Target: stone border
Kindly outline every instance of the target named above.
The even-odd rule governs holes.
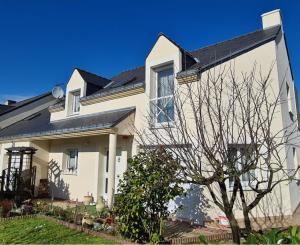
[[[25,215],[15,216],[3,218],[0,217],[0,222],[3,221],[16,220],[21,219],[32,218],[36,218],[37,216],[37,214],[33,214],[31,215]]]

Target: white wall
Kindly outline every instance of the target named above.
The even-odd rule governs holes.
[[[298,127],[296,102],[295,85],[292,75],[292,72],[290,66],[284,35],[280,35],[276,40],[277,46],[276,45],[277,66],[279,81],[283,88],[282,100],[285,102],[282,105],[282,117],[283,125],[287,127],[293,124],[294,127]],[[297,133],[293,134],[291,144],[286,147],[288,167],[290,169],[294,169],[298,167],[300,158],[300,153],[299,132],[297,129]],[[300,186],[294,180],[289,186],[290,199],[291,203],[291,208],[292,212],[296,209],[300,201],[300,195],[297,194],[300,192]],[[294,162],[293,155],[293,146],[296,150],[296,158],[299,162]],[[286,88],[286,84],[288,84],[290,92],[290,98],[287,98]],[[289,113],[290,109],[293,114],[294,120],[294,124],[291,119]],[[299,179],[300,174],[296,175]]]
[[[53,182],[52,187],[53,193],[55,197],[66,198],[82,201],[84,196],[88,194],[92,194],[95,200],[100,196],[104,195],[103,191],[104,189],[103,173],[105,161],[106,151],[108,147],[108,135],[101,135],[103,136],[86,137],[70,139],[51,140],[50,147],[49,160],[53,160],[57,162],[61,171],[65,160],[64,153],[69,149],[75,148],[78,149],[78,167],[77,174],[74,175],[61,173],[56,178],[52,178]],[[117,148],[121,148],[127,151],[130,157],[131,151],[130,143],[131,139],[129,138],[123,138],[123,136],[119,136],[117,140]]]

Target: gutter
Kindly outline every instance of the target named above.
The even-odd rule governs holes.
[[[126,85],[114,88],[111,88],[103,89],[100,91],[94,94],[84,97],[81,98],[80,101],[83,105],[92,104],[101,101],[105,100],[104,97],[108,97],[110,96],[113,98],[117,98],[118,96],[118,94],[120,94],[119,98],[120,97],[124,97],[129,95],[126,94],[129,94],[130,91],[137,90],[137,94],[138,93],[144,90],[145,86],[145,83],[143,82],[135,82],[137,83],[133,83]],[[124,96],[121,95],[122,94],[123,92]]]

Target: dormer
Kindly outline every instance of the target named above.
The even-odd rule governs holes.
[[[75,116],[80,114],[80,106],[81,108],[80,98],[88,96],[102,89],[111,82],[110,80],[105,78],[83,70],[78,68],[75,68],[67,85],[66,92],[65,108],[65,112],[67,117],[71,116]]]
[[[149,104],[152,121],[154,127],[159,127],[163,124],[168,124],[174,120],[174,107],[173,94],[177,84],[176,75],[177,73],[182,71],[196,63],[196,60],[187,52],[171,39],[164,34],[160,34],[157,40],[146,59],[146,93],[149,98]]]

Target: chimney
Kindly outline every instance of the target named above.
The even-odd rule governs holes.
[[[261,15],[262,21],[263,29],[266,29],[277,25],[281,25],[282,27],[282,19],[280,11],[280,9],[277,9],[263,14]]]
[[[10,106],[16,103],[16,101],[10,100],[6,100],[4,104]]]

